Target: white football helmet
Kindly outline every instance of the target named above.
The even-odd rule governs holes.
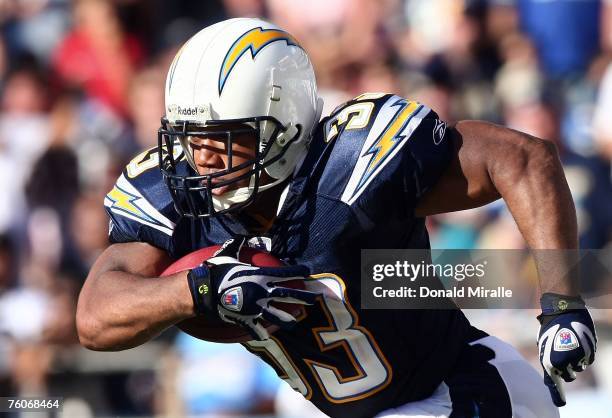
[[[292,36],[269,22],[250,18],[238,18],[224,21],[203,29],[184,44],[177,54],[168,71],[165,90],[166,113],[159,131],[160,166],[179,212],[184,216],[205,217],[241,208],[252,202],[257,192],[276,185],[289,177],[306,152],[312,133],[320,118],[322,103],[317,94],[315,75],[310,61],[306,53]],[[225,138],[229,163],[225,170],[206,175],[198,175],[189,143],[190,136],[204,135],[204,130],[208,136],[212,132]],[[256,157],[246,163],[233,167],[232,162],[232,137],[246,131],[256,134]],[[215,196],[211,190],[232,184],[249,177],[249,185]],[[224,180],[223,176],[248,168],[249,172],[231,180]],[[259,184],[263,170],[272,180],[266,184]],[[183,154],[190,165],[178,164]]]

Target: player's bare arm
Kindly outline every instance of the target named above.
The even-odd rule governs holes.
[[[456,151],[455,158],[438,183],[423,200],[416,212],[419,216],[477,207],[503,197],[529,247],[533,250],[542,290],[541,307],[543,313],[537,317],[541,325],[538,341],[539,356],[544,372],[544,381],[556,406],[565,406],[565,396],[560,379],[570,382],[594,360],[597,340],[592,319],[579,295],[579,281],[575,269],[577,252],[564,250],[576,250],[578,246],[576,213],[568,185],[555,147],[552,143],[506,128],[483,122],[465,121],[457,124],[451,131]],[[553,342],[558,346],[561,333],[571,334],[572,350],[553,350]]]
[[[554,144],[517,131],[489,123],[476,121],[464,121],[456,124],[451,133],[457,153],[452,163],[435,187],[425,195],[416,211],[418,216],[423,216],[478,207],[503,197],[529,247],[534,250],[547,250],[576,249],[578,244],[576,213],[568,185]],[[573,265],[570,252],[536,252],[542,291],[568,295],[578,295],[578,282],[567,275]]]
[[[146,243],[134,242],[129,243],[114,244],[107,248],[94,264],[80,293],[77,311],[77,329],[81,343],[89,349],[111,351],[132,348],[145,342],[156,336],[170,326],[195,314],[185,271],[162,279],[156,277],[171,261],[166,252]]]
[[[80,295],[77,312],[77,325],[79,337],[83,345],[90,349],[108,351],[124,350],[147,342],[172,325],[194,316],[218,317],[227,322],[240,324],[250,332],[253,339],[268,339],[267,329],[259,321],[260,317],[280,327],[292,327],[296,321],[295,317],[274,308],[267,302],[289,300],[293,303],[312,304],[318,295],[311,292],[276,286],[273,282],[301,278],[308,275],[308,269],[300,266],[272,268],[259,268],[246,265],[238,261],[238,255],[246,239],[242,238],[228,240],[220,251],[197,267],[164,277],[157,277],[172,261],[164,251],[145,243],[127,243],[111,245],[98,259],[92,268]],[[221,301],[227,300],[224,296],[238,291],[243,296],[239,309],[228,310]]]

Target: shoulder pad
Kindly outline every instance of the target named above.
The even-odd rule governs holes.
[[[366,93],[337,108],[327,121],[324,140],[330,143],[335,140],[334,148],[327,164],[325,177],[320,184],[326,189],[325,194],[333,194],[342,201],[350,205],[358,199],[368,186],[391,161],[412,137],[414,132],[424,119],[435,113],[422,104],[389,94]]]
[[[174,208],[173,202],[158,166],[158,159],[157,148],[153,148],[140,154],[129,163],[110,192],[105,197],[104,204],[111,219],[111,229],[110,234],[112,242],[139,241],[145,241],[159,247],[166,247],[173,232],[175,224],[179,217]]]

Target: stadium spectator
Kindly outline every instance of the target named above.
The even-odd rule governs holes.
[[[131,81],[128,93],[128,100],[130,120],[129,138],[123,139],[130,144],[131,148],[126,149],[124,156],[129,157],[133,156],[140,150],[147,149],[157,145],[157,139],[156,135],[152,135],[159,126],[159,115],[164,112],[163,98],[164,78],[163,70],[157,66],[153,66],[144,69],[135,74]],[[143,103],[148,104],[143,107]]]
[[[565,77],[578,77],[586,71],[590,62],[599,51],[601,38],[602,4],[600,0],[569,1],[563,0],[542,1],[536,0],[517,0],[516,3],[522,28],[533,40],[538,52],[543,68],[547,75],[557,79]]]
[[[0,231],[17,230],[19,224],[24,222],[24,186],[34,162],[44,151],[50,140],[50,121],[47,112],[47,91],[45,82],[36,68],[23,67],[13,70],[5,79],[3,92],[0,103]]]
[[[53,58],[53,66],[65,83],[71,86],[82,87],[91,99],[99,101],[122,117],[127,114],[125,93],[135,69],[143,58],[142,48],[136,39],[124,33],[115,10],[110,2],[103,0],[80,0],[75,2],[73,11],[74,27],[67,35],[59,46]]]
[[[612,64],[610,64],[605,71],[599,87],[597,101],[593,119],[593,129],[597,145],[602,155],[610,161],[612,161],[612,109]]]

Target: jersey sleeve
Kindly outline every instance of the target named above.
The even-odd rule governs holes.
[[[172,238],[178,215],[174,210],[171,197],[164,182],[160,171],[154,162],[157,157],[156,148],[141,154],[130,162],[104,200],[105,209],[110,218],[109,227],[109,242],[114,243],[137,242],[145,242],[171,253],[173,242]]]
[[[421,121],[418,127],[413,134],[411,139],[407,142],[405,152],[407,154],[404,158],[412,158],[412,164],[408,164],[410,167],[405,174],[407,178],[413,181],[414,200],[415,205],[426,192],[434,186],[449,165],[454,153],[454,147],[447,124],[439,119],[437,114],[433,111],[429,110],[429,112]]]
[[[446,123],[440,120],[436,113],[423,104],[393,95],[386,95],[373,99],[369,95],[350,102],[329,119],[326,135],[337,142],[331,154],[327,177],[323,183],[328,185],[327,194],[334,193],[332,189],[341,190],[340,199],[351,206],[372,206],[387,202],[404,212],[415,207],[422,196],[433,187],[452,159],[453,146]]]

